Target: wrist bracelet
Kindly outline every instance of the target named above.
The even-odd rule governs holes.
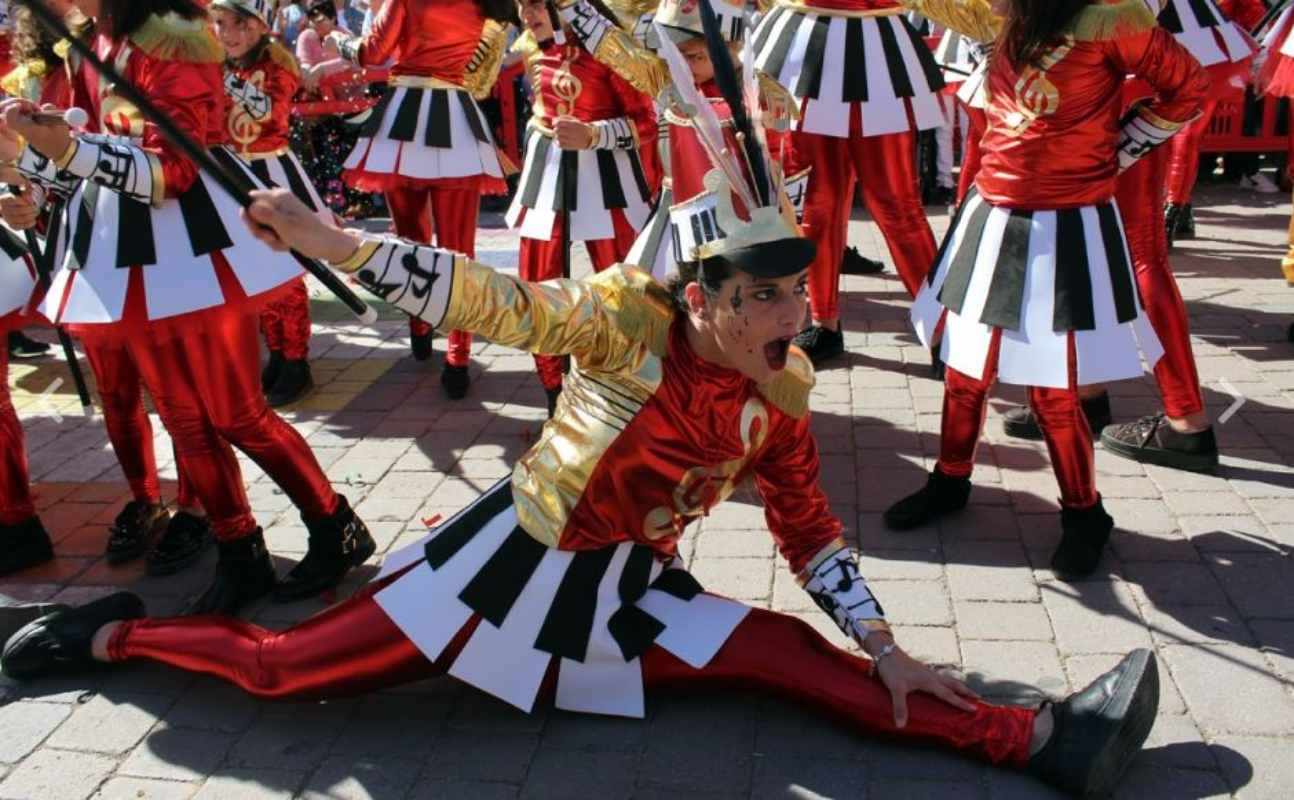
[[[880,662],[885,658],[891,655],[899,649],[897,643],[891,642],[883,647],[872,659],[875,664],[879,666]]]

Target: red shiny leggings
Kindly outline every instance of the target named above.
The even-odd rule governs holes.
[[[143,401],[143,385],[139,368],[125,339],[120,337],[92,337],[80,341],[94,378],[100,399],[105,427],[120,467],[136,500],[152,504],[160,502],[161,497],[151,422]],[[177,504],[180,508],[193,509],[199,507],[200,502],[183,468],[177,451],[176,460],[178,481]]]
[[[811,315],[817,322],[838,320],[840,265],[856,183],[861,182],[864,203],[881,230],[905,288],[913,297],[930,269],[936,253],[936,244],[922,205],[915,161],[914,138],[911,132],[868,137],[853,132],[848,139],[800,132],[793,135],[796,169],[812,167],[805,203],[803,222],[804,234],[817,245],[817,254],[809,269]]]
[[[1095,488],[1095,471],[1092,435],[1083,412],[1077,390],[1073,334],[1069,339],[1070,387],[1066,389],[1028,387],[1028,398],[1046,441],[1055,475],[1060,488],[1062,506],[1078,509],[1091,507],[1100,499]],[[944,474],[955,477],[970,477],[976,450],[986,413],[989,390],[996,379],[1001,330],[994,333],[985,365],[983,379],[975,379],[948,366],[946,372],[938,467]]]
[[[519,277],[525,281],[538,282],[562,277],[563,260],[562,245],[563,219],[558,214],[549,240],[541,240],[522,237],[520,241],[519,260]],[[614,238],[583,241],[595,271],[599,272],[623,260],[633,243],[636,232],[619,209],[611,211],[615,234]],[[562,357],[535,355],[534,359],[541,382],[546,389],[556,389],[562,386]]]
[[[1200,116],[1173,137],[1168,144],[1171,149],[1171,161],[1168,169],[1167,186],[1167,199],[1169,203],[1180,205],[1190,203],[1198,174],[1201,142],[1207,131],[1219,99],[1215,91],[1206,99]],[[1214,85],[1218,89],[1216,81]]]
[[[971,187],[980,168],[981,158],[981,152],[980,143],[987,127],[986,110],[964,105],[969,121],[965,152],[963,156],[957,191],[957,199],[958,205],[962,202]]]
[[[268,350],[281,352],[286,360],[303,360],[307,358],[311,331],[311,322],[308,292],[304,277],[291,282],[282,296],[266,306],[260,314],[260,327]]]
[[[3,377],[3,384],[0,388],[0,525],[15,525],[34,516],[36,511],[31,493],[25,437],[12,402],[8,381],[8,347],[0,347],[0,373]]]
[[[474,257],[480,193],[476,189],[453,188],[433,188],[418,186],[387,191],[385,197],[398,235],[414,241],[431,244],[434,238],[438,246]],[[469,363],[472,338],[470,332],[455,330],[449,333],[446,363],[455,366],[465,366]],[[423,335],[431,333],[432,325],[412,316],[409,322],[411,335]]]
[[[317,519],[335,512],[339,498],[301,434],[270,410],[260,389],[258,331],[254,313],[210,312],[203,318],[199,332],[157,340],[134,336],[125,341],[175,446],[180,467],[187,475],[208,514],[217,538],[226,541],[251,534],[256,527],[232,444],[252,459],[280,486],[307,519]]]
[[[1116,196],[1129,244],[1140,295],[1148,318],[1164,349],[1164,355],[1155,366],[1154,373],[1162,398],[1165,412],[1170,418],[1183,418],[1203,411],[1204,405],[1196,363],[1191,344],[1187,310],[1172,272],[1162,214],[1165,175],[1169,158],[1166,148],[1161,147],[1153,150],[1119,177]]]
[[[444,674],[475,628],[474,621],[463,628],[438,661],[430,663],[370,597],[385,584],[379,583],[283,632],[273,632],[236,619],[213,617],[139,620],[121,623],[107,645],[112,661],[142,658],[225,679],[257,697],[296,700],[330,698],[358,694]],[[657,646],[642,657],[644,683],[649,690],[667,688],[741,689],[774,694],[841,720],[863,732],[907,741],[939,744],[994,763],[1021,767],[1026,761],[1035,713],[1032,709],[977,704],[976,712],[960,711],[928,695],[915,694],[909,697],[909,722],[903,730],[894,728],[890,693],[872,673],[870,662],[832,646],[805,621],[755,608],[705,668],[694,669]],[[551,673],[543,691],[552,697]]]

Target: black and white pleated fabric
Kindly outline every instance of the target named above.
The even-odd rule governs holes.
[[[563,151],[552,137],[531,125],[526,132],[525,159],[518,187],[506,217],[509,227],[520,227],[521,237],[547,241],[552,238],[554,222],[562,212],[569,212],[571,241],[611,239],[615,236],[612,210],[619,209],[635,230],[640,230],[650,214],[651,192],[636,148]]]
[[[218,306],[227,302],[211,257],[222,254],[247,298],[268,292],[303,274],[300,266],[289,253],[277,253],[254,237],[241,219],[239,204],[203,171],[190,188],[178,198],[168,198],[158,208],[85,180],[68,200],[61,233],[61,261],[40,309],[55,324],[106,324],[122,320],[133,271],[139,270],[148,320],[157,320]],[[252,188],[265,188],[244,161],[222,146],[209,152],[225,169]]]
[[[290,149],[281,152],[265,155],[245,153],[240,155],[247,164],[252,173],[265,185],[287,189],[324,221],[331,223],[335,221],[335,217],[321,197],[294,153]]]
[[[594,550],[564,551],[541,544],[518,526],[510,481],[505,479],[421,542],[388,556],[379,578],[406,570],[373,597],[380,607],[429,660],[436,660],[475,615],[481,620],[448,670],[450,674],[525,711],[531,711],[549,666],[557,660],[556,707],[571,711],[633,717],[645,716],[641,656],[655,644],[697,669],[706,666],[749,611],[746,605],[707,594],[677,559],[662,564],[649,547],[627,542]]]
[[[943,76],[947,84],[960,84],[965,82],[983,59],[982,49],[978,42],[952,29],[945,29],[934,52],[934,58],[941,68]]]
[[[1257,51],[1257,45],[1248,32],[1238,24],[1227,19],[1213,0],[1169,0],[1157,17],[1160,24],[1205,67],[1223,63],[1236,63],[1250,57]],[[1154,4],[1159,0],[1146,0]]]
[[[361,129],[361,134],[343,167],[376,175],[397,175],[417,180],[467,177],[481,175],[502,178],[503,173],[489,123],[469,92],[456,88],[435,88],[399,84],[396,77]]]
[[[667,180],[663,185],[656,204],[641,229],[624,261],[628,264],[651,274],[657,281],[662,282],[671,274],[677,272],[677,265],[674,258],[669,210],[673,203],[672,188]]]
[[[762,19],[754,35],[757,68],[772,76],[797,99],[802,115],[799,131],[844,138],[849,136],[851,107],[859,104],[863,137],[905,132],[911,128],[910,116],[918,130],[934,129],[944,123],[938,96],[945,82],[929,48],[902,14],[868,17],[833,16],[830,12],[778,5]]]
[[[26,246],[19,235],[0,221],[0,317],[25,308],[31,300],[36,286],[36,273]]]
[[[1083,385],[1136,377],[1159,360],[1163,349],[1142,308],[1120,214],[1115,202],[1062,210],[1032,211],[993,207],[973,189],[958,211],[941,246],[935,265],[913,304],[911,317],[921,343],[931,347],[940,319],[944,320],[941,355],[946,364],[971,377],[982,378],[994,329],[1002,329],[997,378],[1006,383],[1029,386],[1068,388],[1070,371],[1068,335],[1074,333],[1077,383]]]

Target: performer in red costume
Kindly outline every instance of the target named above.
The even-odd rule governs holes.
[[[505,53],[508,23],[516,20],[515,0],[386,0],[375,16],[370,35],[345,41],[340,48],[343,57],[362,66],[381,66],[394,56],[389,90],[372,114],[345,166],[344,177],[350,185],[364,192],[384,192],[398,235],[418,241],[473,255],[480,195],[506,192],[503,167],[488,122],[474,100],[485,95],[495,82]],[[462,399],[469,387],[470,333],[451,330],[441,383],[449,398]],[[431,357],[431,329],[416,318],[410,321],[414,355],[421,361]]]
[[[1175,239],[1194,239],[1195,229],[1191,199],[1200,163],[1200,143],[1207,132],[1216,104],[1232,88],[1243,88],[1248,80],[1249,66],[1257,48],[1248,32],[1260,22],[1266,12],[1264,0],[1166,0],[1158,21],[1207,69],[1212,83],[1202,114],[1173,140],[1167,178],[1167,203],[1164,207],[1164,221],[1170,250]]]
[[[300,70],[292,53],[268,36],[277,4],[272,0],[215,0],[210,4],[215,30],[226,53],[225,89],[231,101],[227,123],[230,139],[240,156],[263,182],[288,188],[316,212],[332,216],[289,146],[292,99],[301,85]],[[314,386],[307,355],[311,328],[309,297],[303,276],[292,282],[281,298],[269,303],[260,314],[260,325],[270,357],[261,374],[261,386],[271,407],[286,406],[304,397]]]
[[[1092,436],[1079,402],[1079,387],[1140,375],[1142,355],[1152,366],[1163,352],[1138,298],[1114,193],[1117,174],[1196,117],[1207,90],[1207,76],[1195,61],[1157,22],[1144,1],[1010,0],[1003,20],[988,0],[904,0],[921,13],[983,41],[998,39],[989,67],[989,121],[976,188],[961,207],[911,313],[919,337],[927,346],[942,333],[942,353],[947,369],[939,461],[922,490],[890,507],[884,518],[893,529],[910,529],[965,506],[989,389],[995,380],[1028,386],[1031,405],[1043,431],[1061,492],[1062,539],[1050,562],[1057,575],[1068,580],[1094,572],[1114,524],[1096,491]],[[1130,73],[1146,81],[1158,95],[1121,116],[1123,83]]]
[[[65,125],[33,121],[29,102],[10,100],[3,105],[4,124],[29,142],[18,161],[20,171],[48,180],[57,171],[82,181],[71,198],[66,255],[41,309],[52,321],[67,325],[85,339],[113,340],[130,353],[174,442],[181,465],[211,519],[219,550],[216,579],[191,610],[228,613],[273,589],[279,599],[299,599],[331,587],[375,550],[373,541],[344,498],[336,494],[302,437],[268,408],[258,388],[256,313],[262,303],[301,273],[294,259],[270,252],[237,222],[238,205],[167,143],[155,127],[85,64],[75,77],[90,97],[88,111],[108,137],[73,134]],[[228,106],[223,86],[222,53],[201,9],[185,0],[78,0],[78,5],[99,23],[94,48],[193,138],[208,145],[213,156],[254,184],[256,177],[224,145]],[[301,512],[311,537],[308,554],[278,585],[260,528],[252,515],[231,443],[243,450],[280,484]]]
[[[811,168],[804,212],[805,234],[819,246],[810,281],[812,324],[796,341],[816,364],[845,351],[840,327],[838,254],[842,252],[856,184],[861,184],[864,201],[884,236],[904,287],[914,296],[935,255],[935,242],[922,206],[915,162],[915,131],[937,128],[943,121],[938,97],[944,83],[932,54],[910,25],[898,0],[778,0],[755,30],[756,67],[772,76],[795,97],[801,114],[793,135],[796,169]]]
[[[1264,37],[1263,46],[1266,52],[1264,63],[1258,77],[1258,88],[1262,93],[1276,97],[1294,98],[1294,5],[1285,8]],[[1281,263],[1282,273],[1289,284],[1294,286],[1294,215],[1292,215],[1288,235],[1289,247]],[[1294,342],[1294,325],[1290,330],[1290,339]]]
[[[99,394],[105,429],[132,495],[110,526],[104,555],[109,564],[120,564],[145,555],[148,574],[170,575],[196,562],[212,543],[210,526],[183,469],[177,464],[178,483],[175,515],[169,513],[162,497],[154,447],[153,429],[143,402],[143,388],[138,366],[121,342],[100,336],[81,341]],[[17,66],[1,82],[7,95],[63,107],[88,107],[91,101],[81,86],[69,80],[78,59],[71,53],[65,62],[67,43],[56,42],[26,8],[19,8],[14,15]],[[61,202],[51,204],[44,220],[31,192],[8,198],[0,207],[6,222],[17,230],[33,228],[42,222],[44,231],[57,230],[64,220]],[[94,24],[69,0],[47,3],[78,36],[90,36]],[[47,238],[46,247],[60,248],[57,236]],[[50,263],[57,263],[60,254],[54,253]],[[53,190],[64,200],[60,186]]]
[[[652,100],[593,57],[576,39],[562,31],[555,7],[547,0],[518,0],[520,16],[526,31],[512,49],[523,54],[532,91],[532,115],[526,132],[525,161],[515,198],[506,218],[509,225],[520,230],[519,275],[525,281],[541,281],[562,277],[571,243],[583,240],[595,272],[623,262],[650,211],[652,183],[638,154],[641,147],[649,153],[655,147],[656,121]],[[548,398],[550,417],[562,386],[563,359],[538,353],[534,359]]]
[[[1002,766],[1023,769],[1075,795],[1110,790],[1148,733],[1157,707],[1158,677],[1151,651],[1136,651],[1087,689],[1039,709],[988,705],[957,680],[924,667],[899,649],[818,484],[819,463],[807,412],[813,367],[791,341],[803,317],[812,244],[800,238],[777,174],[750,125],[736,122],[747,159],[706,139],[708,193],[685,205],[705,236],[685,243],[683,272],[669,291],[635,268],[611,268],[584,282],[525,283],[446,250],[327,229],[287,192],[261,195],[248,213],[264,239],[327,258],[397,306],[442,328],[460,326],[508,345],[575,358],[555,415],[513,473],[425,540],[389,557],[378,583],[281,634],[226,619],[144,619],[142,601],[126,592],[34,621],[7,639],[0,665],[9,677],[28,679],[93,663],[145,659],[218,676],[264,698],[338,697],[446,673],[529,712],[540,699],[570,711],[642,718],[648,688],[742,688],[775,693],[878,737],[943,745]],[[806,591],[872,659],[837,650],[803,621],[708,594],[681,565],[676,546],[683,530],[750,476],[764,499],[770,533]],[[699,140],[719,130],[701,122]]]

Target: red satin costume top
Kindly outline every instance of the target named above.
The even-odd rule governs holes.
[[[255,154],[276,152],[288,147],[291,121],[291,101],[301,85],[300,76],[293,56],[275,42],[267,40],[254,51],[255,58],[245,64],[232,61],[226,64],[226,70],[255,87],[270,101],[269,114],[260,119],[234,99],[229,105],[227,119],[228,135],[233,146],[241,152]]]
[[[370,32],[363,40],[359,53],[359,63],[363,66],[379,66],[394,58],[392,74],[431,77],[461,85],[469,62],[476,50],[486,20],[476,0],[386,0],[374,18]]]
[[[641,142],[653,142],[656,131],[656,118],[653,102],[607,66],[598,61],[582,47],[572,42],[560,45],[551,40],[540,47],[527,62],[528,74],[533,92],[532,119],[549,130],[553,129],[556,117],[563,115],[587,122],[627,117],[635,124]],[[565,82],[567,73],[578,83],[578,93],[571,108],[563,96],[571,93],[570,88],[554,84],[559,74]]]
[[[802,0],[801,4],[806,7],[830,10],[849,11],[878,11],[900,7],[901,3],[897,0]]]
[[[990,65],[988,128],[981,143],[982,167],[975,181],[978,190],[990,204],[1009,208],[1056,209],[1104,203],[1114,196],[1118,167],[1117,148],[1121,135],[1122,88],[1128,74],[1142,78],[1156,91],[1146,110],[1171,123],[1186,123],[1195,117],[1210,87],[1207,75],[1192,56],[1161,27],[1102,41],[1078,41],[1045,72],[1032,66],[1017,71],[999,51]]]
[[[1267,12],[1267,8],[1262,0],[1215,0],[1219,9],[1226,18],[1239,24],[1248,31],[1252,31],[1262,19]]]

